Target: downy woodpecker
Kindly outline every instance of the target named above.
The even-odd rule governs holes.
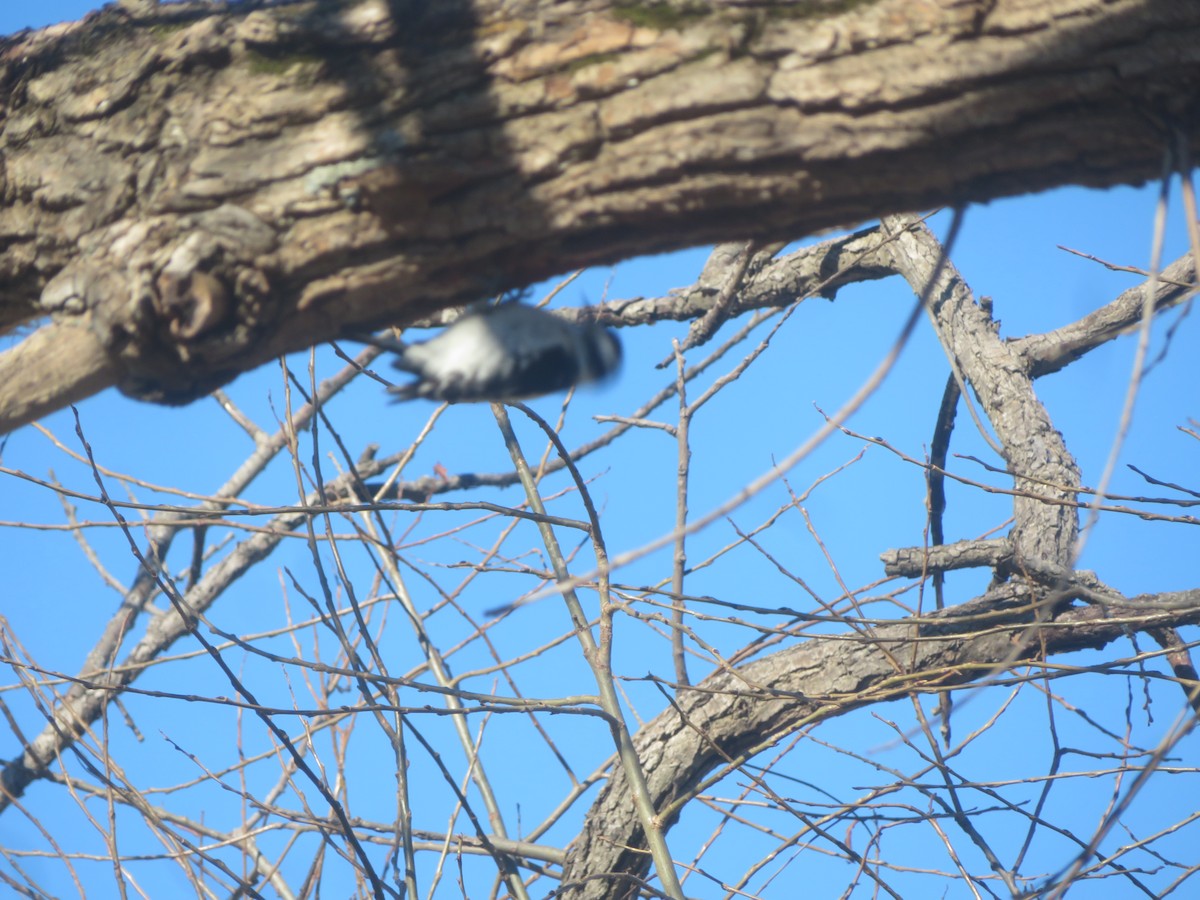
[[[515,303],[475,308],[463,314],[442,332],[426,342],[411,344],[374,338],[370,341],[398,353],[394,366],[418,376],[416,381],[389,389],[397,401],[421,397],[448,402],[507,402],[527,399],[604,378],[617,370],[621,361],[621,344],[613,331],[594,323],[575,324],[543,309]]]

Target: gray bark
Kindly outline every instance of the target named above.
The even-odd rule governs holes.
[[[1138,630],[1200,623],[1200,590],[1134,598],[1103,606],[1067,606],[1048,618],[1038,612],[1048,593],[1013,583],[974,600],[918,620],[880,627],[862,626],[846,634],[806,641],[730,671],[720,671],[694,686],[680,690],[673,706],[640,729],[635,742],[649,778],[649,789],[661,817],[671,825],[686,801],[708,784],[799,729],[868,705],[899,699],[913,692],[933,692],[975,680],[1002,677],[1008,666],[1057,653],[1100,647]],[[625,780],[615,772],[591,810],[564,869],[562,892],[572,900],[610,900],[636,897],[650,864]]]

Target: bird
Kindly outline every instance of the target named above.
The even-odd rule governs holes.
[[[452,403],[485,402],[516,402],[568,389],[576,385],[597,381],[617,372],[622,358],[621,342],[613,331],[595,323],[572,323],[549,311],[517,302],[471,308],[431,340],[412,344],[374,337],[368,341],[398,354],[392,365],[417,376],[414,381],[388,389],[396,402],[422,397]]]

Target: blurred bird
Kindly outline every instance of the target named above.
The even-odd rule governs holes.
[[[620,368],[621,344],[614,331],[594,323],[575,324],[543,309],[515,302],[469,310],[431,340],[414,344],[374,337],[366,340],[398,354],[393,366],[416,375],[418,380],[388,389],[397,401],[421,397],[448,402],[513,402],[559,391],[607,377]]]

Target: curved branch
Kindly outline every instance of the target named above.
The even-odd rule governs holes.
[[[669,808],[694,794],[718,769],[723,774],[798,729],[861,707],[918,692],[931,692],[993,676],[996,661],[1007,659],[1015,646],[1024,648],[1013,664],[1050,655],[1103,646],[1134,631],[1151,631],[1200,622],[1200,588],[1095,605],[1064,608],[1046,619],[1037,589],[1014,582],[951,609],[877,628],[869,638],[858,632],[813,638],[752,663],[719,671],[693,687],[680,689],[676,703],[642,728],[634,741],[649,775],[651,798],[658,809]],[[636,890],[624,891],[624,886],[646,877],[649,864],[625,779],[616,772],[591,809],[563,872],[562,896],[575,900],[607,900],[636,897]],[[892,661],[908,661],[902,671]]]
[[[1011,536],[1014,567],[1019,571],[1023,565],[1056,569],[1073,567],[1079,515],[1072,504],[1081,482],[1078,467],[1033,389],[1033,378],[1023,357],[999,337],[998,329],[988,310],[976,303],[970,290],[952,264],[944,266],[928,307],[929,317],[951,364],[971,386],[996,434],[1008,468],[1014,472],[1014,525]],[[932,275],[942,247],[925,225],[897,216],[885,224],[898,232],[896,240],[885,248],[898,269],[918,294]]]

